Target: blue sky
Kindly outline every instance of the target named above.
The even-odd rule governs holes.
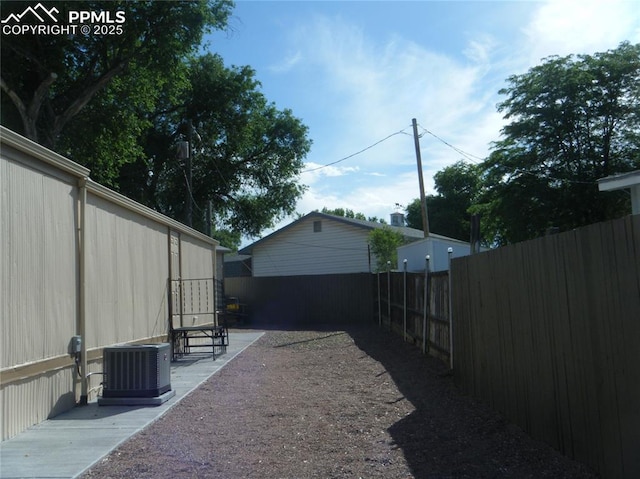
[[[497,93],[511,74],[522,74],[549,55],[590,54],[616,48],[623,40],[640,43],[640,1],[277,1],[237,1],[228,32],[215,32],[207,37],[208,49],[221,55],[227,65],[249,65],[256,70],[265,97],[281,109],[288,108],[308,126],[313,145],[305,169],[299,180],[309,188],[296,207],[303,215],[315,209],[341,207],[387,219],[398,203],[404,206],[419,196],[419,189],[411,120],[418,119],[426,194],[433,194],[433,174],[458,160],[478,162],[489,154],[491,142],[499,139],[504,120],[495,108],[501,97]],[[325,168],[316,168],[342,159],[378,143],[364,152]],[[293,220],[287,218],[279,227]]]

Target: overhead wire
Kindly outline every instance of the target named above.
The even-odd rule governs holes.
[[[397,135],[404,134],[410,135],[404,131],[412,126],[410,126],[391,134],[384,138],[356,152],[345,157],[327,164],[323,165],[313,168],[302,171],[299,173],[306,173],[320,170],[327,167],[340,163],[360,154],[376,146],[393,137]]]
[[[405,131],[413,126],[409,125],[401,130],[394,132],[364,148],[351,154],[332,162],[312,168],[301,171],[300,174],[318,171],[323,169],[343,162],[367,151],[373,148],[395,136],[403,134],[413,136]],[[486,159],[465,151],[447,141],[421,125],[418,125],[422,131],[421,138],[426,134],[431,136],[445,145],[455,151],[469,161],[475,164],[485,161]],[[593,184],[593,182],[547,177],[547,179],[572,183]],[[224,183],[228,186],[229,184],[225,176],[215,163],[214,164],[218,174]],[[537,176],[536,173],[520,170],[515,173],[527,174]],[[191,191],[189,191],[193,203],[199,211],[203,211],[195,202]],[[184,171],[183,172],[186,181],[186,175]]]
[[[421,125],[417,125],[423,130],[423,132],[428,134],[463,156],[471,162],[476,164],[480,161],[484,161],[484,158],[474,155],[463,150],[453,145],[432,132],[425,128]]]
[[[477,164],[481,161],[485,161],[485,159],[464,151],[436,135],[421,125],[419,125],[423,132],[430,135],[460,154],[473,163]],[[575,184],[595,184],[595,181],[585,181],[554,177],[548,176],[544,176],[545,179],[550,180]],[[540,177],[536,173],[520,169],[514,171],[514,173],[526,174],[531,176]]]

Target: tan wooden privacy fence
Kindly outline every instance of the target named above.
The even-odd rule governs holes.
[[[566,454],[595,468],[606,478],[640,478],[640,216],[636,215],[451,261],[455,381],[464,391],[487,401],[534,437],[550,444]]]
[[[382,328],[388,328],[400,335],[407,341],[419,346],[424,352],[438,357],[447,362],[450,360],[450,342],[449,327],[450,323],[449,308],[449,276],[447,271],[423,273],[412,273],[393,271],[377,273],[376,284],[376,312],[379,324]],[[429,331],[426,336],[423,331]]]
[[[236,297],[246,306],[251,320],[262,325],[274,327],[314,327],[326,324],[349,325],[359,323],[370,322],[373,315],[372,287],[374,277],[368,273],[348,274],[226,278],[224,286],[226,297]]]

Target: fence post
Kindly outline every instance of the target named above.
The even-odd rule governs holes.
[[[404,259],[403,262],[403,336],[405,343],[407,340],[407,259]]]
[[[448,302],[449,324],[449,347],[450,365],[450,369],[453,370],[454,361],[453,356],[453,335],[452,312],[452,278],[451,263],[453,248],[449,246],[448,251]]]
[[[381,294],[380,277],[380,273],[378,270],[377,275],[377,299],[378,311],[379,329],[381,326]]]
[[[429,337],[430,333],[428,328],[429,300],[430,295],[429,288],[429,266],[430,256],[426,254],[425,261],[424,291],[423,300],[423,354],[428,354],[428,349]]]
[[[391,287],[390,272],[390,268],[391,262],[387,260],[387,303],[389,327],[389,331],[393,330],[392,329],[391,312]]]

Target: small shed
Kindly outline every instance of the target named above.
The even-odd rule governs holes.
[[[432,271],[441,271],[448,270],[449,266],[449,256],[448,249],[452,249],[452,258],[466,256],[470,254],[470,243],[452,238],[435,234],[431,234],[426,238],[401,246],[397,249],[398,263],[398,270],[404,269],[404,260],[407,259],[407,271],[411,272],[424,271],[425,267],[425,259],[428,254],[429,257],[429,269]]]

